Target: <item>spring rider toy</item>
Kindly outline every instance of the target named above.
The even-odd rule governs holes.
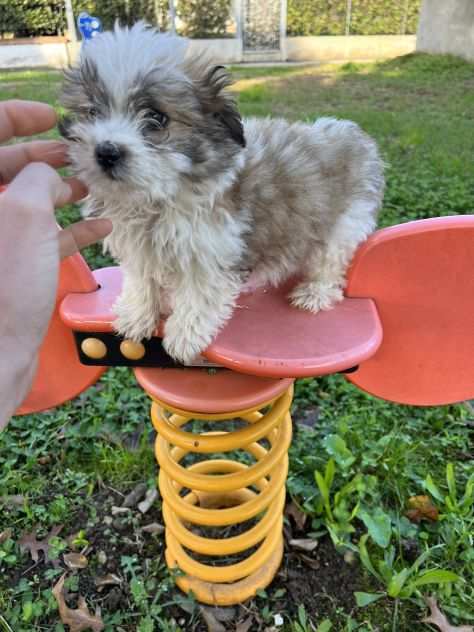
[[[377,231],[360,247],[349,270],[345,299],[332,310],[314,315],[291,307],[286,297],[288,286],[277,289],[261,289],[240,296],[233,317],[203,355],[220,369],[176,367],[162,349],[159,335],[138,345],[113,334],[111,307],[121,288],[121,272],[117,266],[92,272],[79,254],[62,261],[56,307],[42,351],[33,389],[17,413],[26,414],[60,405],[94,384],[110,365],[129,366],[152,401],[151,416],[156,433],[155,454],[160,467],[159,480],[166,534],[166,558],[168,566],[183,571],[176,581],[183,591],[192,591],[200,602],[216,605],[240,604],[273,581],[283,555],[282,525],[291,430],[290,408],[294,378],[343,372],[354,385],[375,396],[395,402],[421,406],[447,404],[474,397],[474,274],[471,262],[474,245],[474,215],[420,220]],[[229,565],[211,565],[198,560],[190,552],[218,560],[239,553],[245,559]],[[200,433],[183,429],[189,420],[206,420],[214,430]],[[245,531],[227,538],[214,535],[228,525],[240,525]],[[222,431],[222,421],[240,419],[235,430]],[[231,457],[236,449],[248,454],[245,464]],[[200,456],[187,466],[190,454]],[[203,535],[213,526],[213,538]]]

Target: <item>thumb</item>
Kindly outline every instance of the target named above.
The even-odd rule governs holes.
[[[43,163],[30,163],[18,174],[10,184],[3,195],[5,201],[9,201],[20,205],[24,208],[34,212],[48,211],[51,212],[57,206],[61,206],[73,200],[77,193],[70,184],[64,181],[55,170]]]

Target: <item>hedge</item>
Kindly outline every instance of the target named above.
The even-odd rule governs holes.
[[[351,34],[386,34],[415,33],[421,0],[352,0],[349,30]],[[66,28],[63,0],[0,0],[0,34],[13,34],[18,37],[63,34]],[[288,0],[287,35],[343,35],[346,30],[348,0]],[[76,14],[83,9],[102,18],[107,29],[118,19],[123,23],[132,23],[141,18],[158,25],[165,31],[169,26],[168,0],[72,0]],[[183,25],[181,32],[189,37],[216,37],[225,35],[231,15],[232,0],[175,0],[177,15]]]
[[[287,29],[288,35],[340,35],[346,33],[347,8],[351,4],[349,27],[349,33],[360,35],[387,34],[416,33],[421,0],[354,0],[350,3],[346,0],[288,0]]]

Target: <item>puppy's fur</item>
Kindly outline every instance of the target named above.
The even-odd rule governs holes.
[[[73,116],[63,127],[75,171],[89,185],[90,193],[83,214],[109,217],[115,226],[105,245],[123,267],[124,289],[115,306],[117,332],[135,341],[151,337],[163,308],[163,298],[166,294],[171,314],[166,321],[164,346],[173,357],[186,363],[206,348],[233,311],[235,300],[251,273],[254,284],[277,284],[296,274],[302,279],[289,296],[295,306],[313,311],[329,308],[342,298],[347,267],[357,247],[374,228],[383,193],[383,167],[374,142],[352,122],[323,118],[311,124],[265,119],[242,121],[233,100],[225,90],[230,81],[226,70],[187,57],[182,40],[161,34],[139,23],[129,29],[119,27],[84,45],[78,66],[66,73],[62,102]],[[118,149],[121,158],[105,169],[98,164],[96,147],[105,143]]]

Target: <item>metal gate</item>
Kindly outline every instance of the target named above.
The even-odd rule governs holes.
[[[286,31],[286,0],[242,0],[242,32],[244,61],[271,61],[284,59],[284,42]]]

